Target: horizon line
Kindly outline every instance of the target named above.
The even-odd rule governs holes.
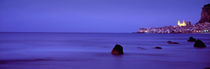
[[[1,33],[137,33],[135,32],[0,32]]]

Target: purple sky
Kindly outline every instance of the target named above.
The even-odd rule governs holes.
[[[0,0],[0,32],[137,32],[138,28],[145,27],[157,27],[169,25],[176,25],[178,20],[186,20],[191,21],[194,25],[200,18],[201,9],[205,4],[210,3],[210,0]]]

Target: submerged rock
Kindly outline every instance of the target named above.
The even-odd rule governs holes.
[[[188,42],[195,42],[197,40],[195,38],[191,37],[189,37]]]
[[[198,39],[198,40],[195,41],[194,46],[196,48],[205,48],[206,46],[202,41]]]
[[[143,50],[147,50],[145,48],[141,47],[137,47],[137,48]]]
[[[176,42],[169,41],[166,43],[171,44],[178,44],[180,43]]]
[[[123,55],[124,54],[123,51],[123,47],[121,45],[117,44],[116,44],[114,48],[112,50],[112,54],[115,55]]]
[[[163,49],[160,47],[153,47],[156,49]]]

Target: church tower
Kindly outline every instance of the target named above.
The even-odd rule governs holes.
[[[181,23],[179,19],[178,21],[178,26],[182,27],[180,26],[186,26],[186,23],[184,19],[182,23]]]

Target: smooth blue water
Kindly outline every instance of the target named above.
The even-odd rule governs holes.
[[[202,69],[206,67],[210,67],[210,35],[208,34],[145,34],[123,33],[0,33],[0,69],[152,69],[156,68],[163,69]],[[193,42],[186,42],[190,36],[192,36],[203,41],[208,47],[203,49],[197,49],[193,47]],[[114,56],[110,54],[110,52],[116,43],[123,45],[125,54],[122,56]],[[167,44],[167,41],[173,41],[181,43],[173,45]],[[157,46],[164,48],[160,50],[153,48]]]

